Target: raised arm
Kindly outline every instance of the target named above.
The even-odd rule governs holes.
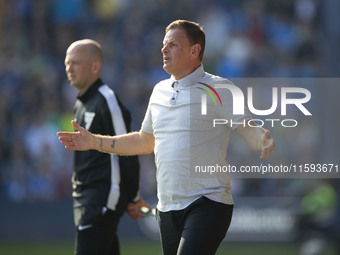
[[[249,146],[249,147],[255,151],[261,152],[261,154],[260,158],[267,158],[271,156],[275,148],[275,143],[274,139],[270,136],[270,131],[263,128],[259,126],[253,127],[256,125],[252,122],[251,121],[251,126],[247,125],[248,126],[244,126],[240,125],[240,126],[236,128],[236,132],[244,139]]]
[[[105,136],[97,134],[93,134],[88,131],[84,128],[80,126],[73,120],[72,123],[73,127],[78,131],[74,132],[58,132],[59,140],[64,144],[66,149],[73,150],[83,151],[92,149],[107,153],[114,153],[120,155],[134,155],[147,154],[153,152],[154,146],[154,136],[150,134],[143,131],[135,132],[118,136]]]

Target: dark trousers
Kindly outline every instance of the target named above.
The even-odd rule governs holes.
[[[75,255],[120,255],[119,243],[117,235],[117,229],[118,225],[121,215],[116,212],[108,209],[105,213],[102,211],[102,207],[94,206],[89,206],[85,208],[78,208],[85,211],[80,212],[85,215],[89,215],[89,217],[82,217],[87,218],[90,220],[82,221],[80,225],[76,227]]]
[[[229,227],[231,221],[233,209],[233,205],[227,205],[213,201],[205,197],[201,197],[186,208],[182,210],[165,212],[161,212],[157,210],[156,216],[160,230],[162,248],[164,255],[211,255],[215,254],[221,242],[225,236]]]

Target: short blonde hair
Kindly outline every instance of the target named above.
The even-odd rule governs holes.
[[[178,28],[183,29],[186,33],[188,38],[191,45],[198,44],[201,46],[200,54],[199,55],[200,61],[202,61],[204,53],[205,47],[205,33],[202,27],[197,23],[191,21],[185,20],[178,20],[174,21],[166,27],[165,32],[166,33],[170,30]]]

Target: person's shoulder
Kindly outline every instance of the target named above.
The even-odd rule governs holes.
[[[102,84],[102,85],[98,87],[96,95],[96,104],[98,108],[105,112],[106,111],[111,107],[112,108],[115,103],[114,104],[115,101],[119,102],[119,98],[118,97],[112,88],[106,84]]]
[[[115,93],[114,91],[110,86],[106,84],[102,84],[102,85],[98,87],[97,92],[102,96],[106,98],[109,98],[117,95]]]
[[[226,78],[216,75],[208,73],[205,73],[205,74],[201,80],[201,85],[203,82],[203,84],[211,86],[220,96],[224,98],[228,97],[232,97],[233,93],[239,93],[239,88],[230,80]]]
[[[172,82],[171,78],[167,79],[165,79],[160,81],[154,86],[153,90],[155,91],[163,89],[168,85],[170,86]]]
[[[213,74],[205,72],[205,75],[203,77],[202,82],[205,82],[211,84],[209,85],[226,84],[234,85],[233,82],[226,78]]]
[[[108,93],[113,93],[114,91],[110,86],[106,84],[103,84],[97,87],[99,88],[97,89],[99,92],[104,91]]]

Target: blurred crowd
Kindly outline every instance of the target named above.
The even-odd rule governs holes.
[[[309,0],[116,0],[0,0],[0,196],[16,202],[49,200],[71,197],[72,152],[66,151],[57,139],[56,132],[60,130],[72,130],[70,123],[77,91],[67,83],[64,66],[65,51],[71,42],[84,38],[91,38],[101,42],[104,51],[103,80],[112,87],[132,113],[132,130],[139,130],[153,85],[169,76],[162,69],[161,50],[165,27],[174,19],[187,19],[198,22],[204,27],[208,39],[203,63],[206,71],[229,78],[238,77],[336,77],[339,66],[334,65],[334,56],[340,56],[335,52],[329,53],[329,47],[339,41],[339,34],[331,33],[338,22],[331,22],[337,15],[324,15],[332,10],[332,1]],[[317,119],[314,127],[302,122],[296,132],[285,133],[284,129],[276,129],[277,155],[282,162],[290,162],[301,156],[306,161],[324,157],[317,148],[323,137],[321,127],[322,119]],[[302,192],[301,180],[284,179],[250,180],[237,179],[235,183],[235,194],[242,195],[294,195]],[[155,195],[155,172],[152,155],[141,157],[142,169],[142,191],[149,195]],[[233,162],[242,162],[244,157],[256,160],[257,154],[245,152],[236,142],[231,141],[230,149]],[[331,100],[338,91],[322,92],[322,86],[310,86],[312,93],[321,93]],[[317,100],[310,105],[316,116],[322,116],[322,109]],[[330,151],[339,150],[339,139],[332,142]]]

